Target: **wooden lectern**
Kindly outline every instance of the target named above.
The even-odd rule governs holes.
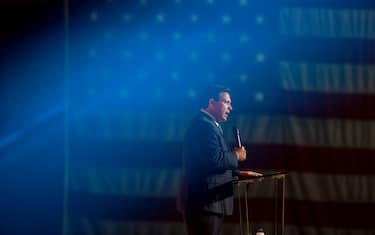
[[[249,195],[256,185],[261,188],[263,184],[271,185],[272,189],[272,196],[274,200],[273,211],[273,221],[274,219],[273,227],[270,231],[266,231],[266,235],[284,235],[284,221],[285,199],[285,180],[287,173],[285,172],[273,172],[275,173],[264,174],[259,177],[244,177],[238,178],[234,180],[234,185],[237,189],[238,204],[239,210],[240,235],[255,235],[255,230],[253,222],[251,216],[250,217],[251,206],[249,202]]]

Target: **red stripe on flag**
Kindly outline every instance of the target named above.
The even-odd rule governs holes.
[[[241,168],[273,170],[282,170],[298,172],[307,172],[337,174],[346,174],[375,175],[375,157],[375,149],[350,148],[314,147],[279,144],[262,144],[244,143],[248,153],[248,158],[246,162],[242,163]],[[182,168],[182,162],[181,158],[182,144],[179,142],[158,142],[136,141],[89,141],[79,147],[79,151],[75,151],[78,155],[71,154],[74,161],[73,166],[93,166],[130,167],[155,167]],[[91,146],[95,146],[94,150]]]
[[[109,196],[80,193],[75,193],[71,192],[70,214],[95,219],[141,221],[156,221],[161,222],[182,221],[182,217],[176,209],[175,198],[134,197],[120,196]],[[350,203],[328,202],[319,202],[292,200],[286,200],[285,205],[286,206],[285,217],[286,224],[290,224],[304,226],[311,226],[334,227],[353,229],[357,228],[364,229],[374,229],[375,225],[373,221],[372,215],[375,210],[375,204],[371,203]],[[273,213],[274,207],[274,199],[270,198],[257,198],[248,200],[252,213],[250,215],[253,222],[274,222],[274,217]],[[232,223],[239,223],[238,203],[236,200],[234,215],[226,218],[226,221]]]
[[[375,175],[375,168],[373,167],[375,164],[375,149],[343,148],[317,147],[298,146],[294,145],[260,144],[244,144],[247,148],[248,156],[247,160],[240,167],[244,169],[249,168],[258,169],[281,170],[300,172],[309,172],[335,174],[346,174]]]
[[[375,119],[375,94],[348,94],[328,93],[316,92],[294,91],[285,91],[285,93],[288,114],[299,116],[315,117],[322,118],[336,118],[359,119],[371,120]]]
[[[281,37],[280,56],[281,56],[280,60],[293,61],[314,61],[342,64],[346,63],[355,64],[372,64],[375,58],[373,51],[366,48],[373,48],[373,40],[371,39],[336,38],[303,37],[302,37],[285,36]]]

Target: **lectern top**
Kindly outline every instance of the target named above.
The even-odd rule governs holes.
[[[287,174],[288,173],[284,171],[280,171],[278,172],[274,172],[266,173],[261,176],[251,176],[243,177],[245,176],[236,177],[234,178],[233,183],[250,183],[264,180],[265,179],[280,179],[285,178],[285,177]]]

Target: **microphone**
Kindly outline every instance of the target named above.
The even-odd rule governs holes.
[[[232,129],[234,137],[235,137],[235,146],[239,148],[243,147],[242,146],[240,137],[239,130],[237,127],[233,127]]]

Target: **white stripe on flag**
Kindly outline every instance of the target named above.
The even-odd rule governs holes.
[[[332,175],[326,174],[300,173],[290,172],[287,178],[286,191],[286,198],[291,199],[311,201],[341,202],[348,203],[375,203],[375,198],[371,195],[375,195],[375,188],[371,186],[375,183],[375,176],[351,175]]]
[[[282,81],[282,85],[284,89],[289,90],[304,91],[345,93],[354,93],[375,94],[375,65],[363,65],[341,64],[310,63],[282,61],[280,64],[280,73]]]
[[[282,8],[279,13],[280,31],[281,35],[309,36],[339,38],[364,38],[371,39],[375,38],[375,10],[338,9],[306,8]]]
[[[98,194],[113,195],[141,196],[152,197],[172,197],[176,195],[180,183],[181,175],[181,170],[176,168],[136,168],[100,167],[87,166],[82,168],[76,168],[71,170],[71,189],[72,189],[78,192],[86,192]]]
[[[74,191],[81,192],[85,192],[102,195],[118,195],[140,197],[170,198],[175,197],[178,192],[181,174],[180,169],[174,168],[170,169],[166,168],[122,168],[100,167],[87,167],[72,172],[72,180],[71,187]],[[286,194],[286,199],[332,202],[359,203],[375,203],[375,198],[371,196],[375,194],[375,187],[371,187],[375,182],[375,176],[349,175],[338,175],[290,172],[287,177]],[[262,180],[261,182],[252,184],[249,191],[249,197],[254,198],[270,198],[274,197],[275,189],[273,181]]]
[[[73,128],[79,137],[92,139],[92,137],[103,138],[111,140],[115,139],[128,140],[157,141],[181,141],[188,124],[195,113],[189,115],[185,115],[173,113],[163,113],[162,115],[150,112],[128,112],[118,113],[117,115],[111,114],[89,113],[85,113],[78,110],[75,110],[72,118]],[[92,123],[95,123],[95,128],[92,128]]]
[[[375,183],[375,176],[351,175],[335,175],[325,174],[303,173],[289,172],[286,178],[285,198],[289,200],[307,201],[314,202],[324,202],[347,203],[375,203],[375,198],[371,195],[375,195],[375,188],[370,186]],[[258,183],[251,184],[248,191],[248,198],[273,198],[275,195],[274,181],[262,181]]]
[[[375,148],[375,137],[373,134],[375,130],[375,121],[332,119],[306,118],[301,118],[289,116],[257,116],[253,117],[245,116],[241,116],[236,119],[241,132],[241,136],[246,142],[253,143],[263,143],[286,144],[304,146],[327,147],[350,148]],[[229,139],[231,137],[226,133]]]
[[[278,116],[256,115],[258,116],[244,115],[233,115],[229,123],[235,123],[241,131],[241,137],[244,142],[253,143],[287,144],[303,146],[331,147],[346,148],[375,148],[375,121],[339,119],[302,118],[282,115]],[[150,114],[137,120],[135,113],[130,116],[125,116],[119,120],[112,120],[114,128],[110,129],[112,135],[111,139],[138,141],[169,141],[182,142],[185,129],[188,124],[188,119],[182,115],[176,115],[172,118],[166,118],[166,122],[159,122]],[[108,127],[102,127],[99,121],[94,131],[89,125],[85,127],[84,123],[89,123],[90,117],[86,117],[81,120],[84,130],[81,137],[90,139],[93,136],[100,136],[99,133],[108,131]],[[223,127],[227,140],[233,139],[231,128],[230,124],[224,124]],[[141,128],[141,131],[131,131],[136,127],[141,127],[143,126],[150,127],[146,129]]]

